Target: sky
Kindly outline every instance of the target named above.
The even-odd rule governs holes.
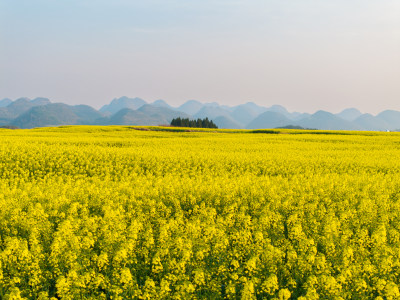
[[[0,0],[0,98],[47,97],[53,101],[71,104],[86,104],[98,108],[119,96],[140,97],[150,102],[161,98],[176,107],[190,99],[233,106],[251,101],[264,106],[280,104],[292,111],[313,112],[320,109],[336,112],[353,106],[364,112],[376,113],[386,109],[400,109],[400,0],[143,0]]]

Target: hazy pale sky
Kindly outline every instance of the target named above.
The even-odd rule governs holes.
[[[118,96],[140,97],[150,102],[161,98],[173,105],[178,105],[190,99],[232,105],[253,101],[261,105],[281,104],[292,111],[313,111],[321,109],[337,112],[347,107],[356,107],[365,112],[375,113],[385,109],[400,109],[400,0],[151,0],[0,0],[0,98],[36,97],[41,96],[71,104],[87,104],[98,108]]]

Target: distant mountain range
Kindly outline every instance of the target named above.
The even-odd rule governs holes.
[[[66,125],[168,125],[172,119],[178,117],[195,119],[209,117],[219,128],[238,129],[291,128],[308,128],[330,130],[398,131],[400,127],[400,111],[387,110],[375,115],[363,114],[355,108],[346,109],[336,115],[329,112],[320,110],[313,114],[296,112],[289,112],[283,106],[275,105],[268,107],[263,107],[251,102],[231,107],[219,104],[215,102],[205,104],[195,100],[190,100],[178,107],[173,107],[163,100],[159,100],[149,103],[140,98],[119,97],[113,100],[98,110],[86,105],[77,105],[73,106],[62,103],[52,103],[48,98],[37,98],[33,99],[21,98],[13,100],[6,98],[0,101],[0,126],[26,128]]]

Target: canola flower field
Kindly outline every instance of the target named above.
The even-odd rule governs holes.
[[[67,126],[67,127],[24,130],[0,130],[0,299],[292,299],[400,299],[400,135],[395,133],[294,131],[208,131],[191,132],[155,131],[144,128],[118,127]]]

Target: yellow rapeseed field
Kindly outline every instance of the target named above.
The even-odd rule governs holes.
[[[84,126],[23,130],[0,130],[0,299],[301,299],[400,299],[400,135],[395,133],[379,133],[280,131],[223,131],[185,132],[142,130],[130,127],[95,127]]]

